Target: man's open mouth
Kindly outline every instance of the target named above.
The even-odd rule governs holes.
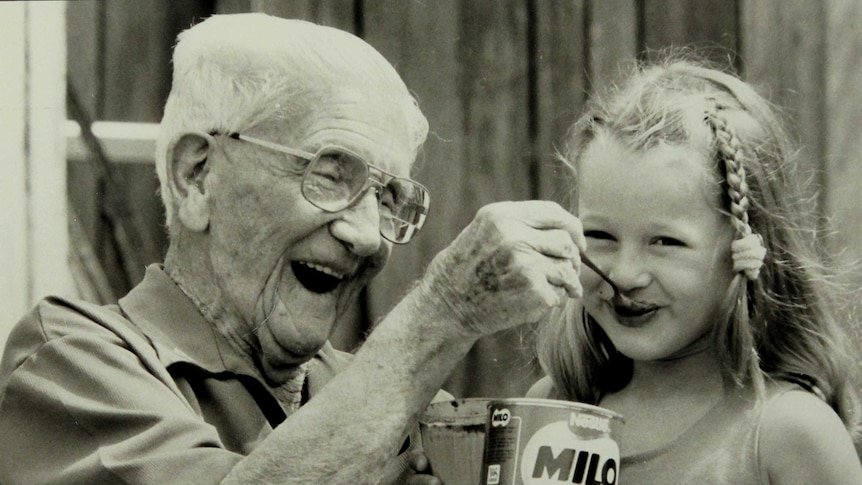
[[[292,261],[291,267],[295,277],[303,287],[312,292],[321,294],[334,291],[343,280],[344,276],[331,268],[318,264],[301,261]]]

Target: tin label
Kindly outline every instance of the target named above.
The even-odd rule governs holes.
[[[609,438],[602,438],[583,440],[573,433],[565,420],[543,426],[531,437],[525,446],[522,454],[520,472],[524,485],[550,485],[562,482],[578,484],[599,485],[611,485],[616,483],[619,458],[619,450],[616,442]]]
[[[616,416],[579,408],[574,405],[568,408],[500,401],[491,405],[489,409],[483,465],[483,479],[481,483],[485,485],[557,485],[563,483],[587,485],[614,485],[618,484],[619,446],[613,438]]]

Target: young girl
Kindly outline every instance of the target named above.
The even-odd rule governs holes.
[[[617,303],[612,287],[584,265],[581,274],[584,298],[572,301],[540,331],[539,359],[548,376],[534,385],[527,396],[586,402],[617,411],[626,418],[621,443],[621,482],[627,485],[680,483],[861,484],[862,470],[852,440],[860,420],[852,369],[856,365],[833,300],[835,287],[829,284],[815,251],[814,230],[803,225],[806,200],[794,186],[788,137],[768,103],[737,77],[688,61],[676,60],[639,68],[628,83],[605,99],[593,99],[572,132],[566,157],[576,174],[574,211],[583,223],[588,254],[635,306]]]

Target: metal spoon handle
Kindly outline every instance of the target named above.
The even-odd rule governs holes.
[[[609,276],[604,273],[585,253],[581,252],[580,255],[581,262],[593,271],[609,284],[617,295],[620,295],[621,293],[619,289],[615,283],[611,280]]]
[[[617,285],[601,270],[597,266],[585,253],[581,253],[580,258],[583,264],[584,264],[592,270],[611,286],[614,292],[613,301],[615,305],[626,307],[635,311],[647,311],[650,307],[648,304],[635,300],[623,294]]]

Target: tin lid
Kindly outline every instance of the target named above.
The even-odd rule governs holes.
[[[420,417],[420,423],[432,425],[436,423],[445,424],[457,424],[461,425],[480,424],[484,424],[487,415],[488,405],[492,400],[485,398],[465,398],[446,401],[441,401],[430,404],[425,411]]]
[[[613,419],[617,419],[624,423],[625,419],[622,415],[609,409],[594,405],[583,403],[570,401],[539,398],[506,398],[489,400],[488,406],[510,406],[514,405],[559,408],[596,414]]]

